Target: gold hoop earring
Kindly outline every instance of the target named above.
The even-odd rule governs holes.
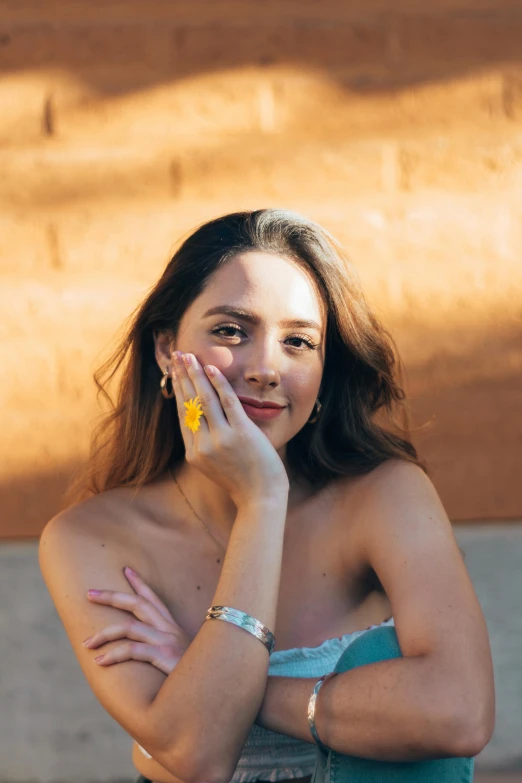
[[[169,373],[166,368],[163,372],[163,376],[160,381],[160,386],[161,392],[165,399],[170,399],[174,397],[175,393],[172,383],[172,378],[171,381],[171,392],[169,393],[167,386],[167,382],[169,377]]]
[[[321,402],[317,398],[314,408],[316,408],[316,411],[314,416],[307,421],[307,423],[311,424],[316,423],[317,420],[319,416],[322,406]]]

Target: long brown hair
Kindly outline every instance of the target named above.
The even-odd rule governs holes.
[[[129,486],[140,487],[157,477],[185,456],[175,400],[165,400],[158,387],[162,374],[155,358],[153,331],[169,331],[175,339],[184,312],[201,293],[215,271],[240,252],[259,251],[277,254],[294,260],[312,276],[326,306],[327,326],[321,400],[322,407],[317,423],[305,425],[287,444],[287,463],[293,475],[302,476],[317,488],[338,476],[367,473],[384,461],[395,457],[413,462],[425,470],[410,440],[400,364],[393,340],[368,306],[354,270],[337,241],[320,225],[294,212],[278,209],[262,209],[229,214],[202,224],[178,248],[157,283],[131,316],[123,338],[113,355],[93,374],[98,391],[109,403],[110,409],[93,430],[89,463],[76,477],[66,496],[70,503],[115,487]],[[116,402],[112,401],[107,387],[121,369]]]

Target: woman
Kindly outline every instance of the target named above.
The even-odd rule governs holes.
[[[317,758],[364,759],[378,776],[392,764],[416,770],[429,760],[473,757],[490,739],[495,719],[491,656],[485,622],[443,507],[396,415],[405,408],[392,341],[368,307],[350,267],[334,239],[318,225],[292,212],[271,209],[227,215],[201,226],[181,246],[136,314],[118,351],[94,378],[101,390],[122,366],[117,403],[96,432],[88,475],[79,481],[79,500],[49,522],[42,536],[39,555],[43,575],[87,680],[103,706],[135,740],[133,761],[142,778],[159,783],[310,779]],[[397,653],[370,653],[326,678],[341,658],[380,634],[393,634]]]

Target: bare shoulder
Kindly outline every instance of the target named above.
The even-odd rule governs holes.
[[[404,618],[416,627],[416,640],[420,640],[419,627],[426,619],[433,631],[434,617],[440,617],[446,601],[451,602],[454,607],[460,605],[460,611],[477,613],[476,599],[449,519],[432,481],[420,467],[406,460],[395,459],[386,461],[370,472],[351,480],[346,479],[341,485],[346,514],[350,520],[350,534],[341,540],[356,569],[364,573],[371,572],[376,578],[389,600],[397,628],[401,630],[405,627]],[[433,636],[424,640],[425,649],[436,642]],[[424,600],[424,619],[419,619],[418,613]],[[415,654],[420,651],[415,646],[411,652]]]
[[[355,534],[359,556],[370,565],[377,559],[389,559],[395,549],[389,544],[407,539],[409,547],[416,547],[420,556],[423,549],[427,556],[429,549],[441,543],[462,558],[455,539],[452,526],[442,502],[432,481],[422,468],[410,461],[398,459],[389,459],[367,474],[358,478],[354,489],[351,489]]]
[[[414,655],[427,653],[455,636],[455,627],[469,629],[470,638],[480,639],[482,645],[486,645],[482,615],[450,521],[432,481],[420,467],[405,460],[393,459],[382,464],[358,480],[352,490],[355,522],[354,543],[359,561],[374,570],[390,601],[403,653]]]
[[[116,524],[118,517],[118,512],[123,496],[119,490],[111,490],[87,498],[61,511],[48,521],[42,534],[42,538],[59,535],[68,536],[72,539],[76,536],[95,536],[104,532],[109,534],[117,529]]]
[[[62,546],[92,546],[107,550],[106,554],[118,551],[124,553],[137,548],[132,544],[139,535],[137,525],[142,517],[141,500],[133,488],[122,487],[105,491],[90,497],[60,512],[47,523],[42,533],[40,547],[44,549],[50,547],[51,543]]]
[[[130,491],[124,488],[107,491],[84,500],[62,511],[48,521],[41,535],[38,552],[40,569],[58,612],[62,618],[67,614],[66,630],[71,622],[75,624],[80,615],[76,612],[68,613],[72,602],[84,606],[86,611],[91,611],[91,607],[85,605],[85,592],[91,588],[122,590],[131,590],[122,570],[127,564],[139,571],[139,549],[136,545],[136,521],[131,512]]]
[[[111,606],[92,603],[87,596],[87,591],[92,588],[134,593],[123,571],[126,564],[135,567],[135,561],[131,557],[136,547],[132,542],[133,536],[125,536],[125,526],[121,524],[121,494],[103,493],[60,512],[48,522],[41,536],[39,547],[39,562],[42,575],[74,651],[86,678],[99,701],[130,735],[146,746],[149,741],[147,711],[166,676],[149,664],[138,661],[128,661],[121,665],[101,669],[94,661],[95,652],[83,646],[83,640],[111,624],[129,624],[129,613]],[[107,643],[104,652],[120,643],[116,641]]]
[[[60,512],[47,523],[40,538],[38,553],[40,567],[44,580],[67,631],[75,634],[77,624],[83,625],[82,613],[77,612],[78,606],[84,606],[87,614],[92,610],[86,599],[86,591],[92,587],[120,589],[126,584],[122,570],[129,556],[129,549],[122,526],[118,524],[118,507],[115,496],[108,492],[87,499]],[[73,605],[77,611],[70,611]]]
[[[438,494],[431,480],[422,468],[412,462],[399,459],[389,459],[365,475],[357,478],[354,489],[350,489],[359,529],[362,534],[371,532],[374,525],[398,518],[421,521],[422,517],[431,524],[449,529],[451,525]]]
[[[345,527],[349,519],[350,546],[354,545],[356,540],[362,541],[377,531],[378,523],[387,524],[395,515],[414,514],[422,509],[436,508],[438,520],[450,525],[440,500],[431,480],[420,467],[409,461],[398,459],[391,459],[384,462],[366,474],[338,478],[332,484],[340,514],[340,524]]]
[[[423,469],[414,463],[404,459],[388,459],[368,473],[361,477],[360,485],[361,489],[361,496],[367,498],[371,496],[376,497],[383,493],[388,494],[394,490],[399,494],[409,493],[422,490],[427,491],[434,491],[433,484]]]

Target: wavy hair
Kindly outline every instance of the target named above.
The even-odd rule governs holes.
[[[278,208],[231,213],[204,223],[182,242],[151,291],[128,319],[124,334],[116,350],[96,371],[93,377],[99,393],[109,402],[110,409],[93,429],[89,461],[76,477],[66,495],[71,502],[117,487],[132,486],[139,488],[182,460],[185,451],[175,401],[163,399],[159,385],[162,374],[155,358],[154,332],[168,330],[175,340],[183,314],[204,289],[214,273],[237,254],[255,250],[291,258],[311,275],[326,307],[327,323],[320,415],[316,424],[307,424],[288,442],[286,454],[290,472],[309,481],[315,487],[322,487],[335,477],[366,473],[390,458],[408,460],[426,470],[411,442],[405,396],[401,383],[401,367],[394,341],[367,304],[355,272],[338,241],[320,225],[296,213]],[[119,376],[116,403],[112,401],[107,387]]]

